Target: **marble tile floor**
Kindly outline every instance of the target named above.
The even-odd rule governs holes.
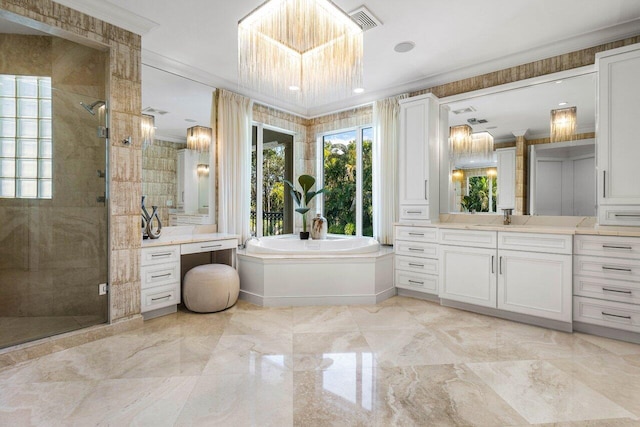
[[[147,321],[142,328],[86,344],[0,370],[0,426],[97,426],[292,426],[640,426],[640,345],[580,334],[568,334],[461,311],[410,298],[396,297],[374,306],[261,308],[242,301],[224,313],[195,314],[184,311]]]

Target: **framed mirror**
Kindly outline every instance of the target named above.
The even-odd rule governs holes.
[[[187,149],[187,136],[191,129],[211,128],[211,117],[212,105],[215,88],[205,84],[147,65],[142,65],[142,96],[143,114],[153,117],[155,127],[153,140],[143,145],[143,155],[142,188],[146,206],[158,206],[161,220],[164,225],[214,224],[215,215],[215,140],[211,138],[209,149],[202,153]]]
[[[441,125],[441,213],[458,213],[469,212],[502,214],[501,206],[516,208],[516,214],[595,216],[595,112],[596,76],[592,66],[441,99],[440,117]],[[571,131],[560,132],[556,121],[552,120],[552,110],[574,109]],[[511,154],[512,160],[504,163],[502,154]],[[511,206],[505,199],[508,194],[514,199]],[[560,209],[550,209],[551,205],[564,206]]]

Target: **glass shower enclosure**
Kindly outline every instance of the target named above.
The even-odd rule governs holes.
[[[107,126],[106,86],[107,52],[63,39],[35,32],[22,34],[0,34],[0,199],[0,348],[6,347],[106,322],[108,318],[108,295],[99,295],[99,285],[108,281],[108,195],[107,139],[98,136],[97,128]]]

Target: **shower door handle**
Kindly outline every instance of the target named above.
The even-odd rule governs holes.
[[[106,193],[102,193],[104,194],[101,196],[96,197],[96,201],[97,203],[101,203],[106,204]]]

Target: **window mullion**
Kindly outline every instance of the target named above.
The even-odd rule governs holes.
[[[363,214],[362,197],[363,177],[363,151],[362,146],[363,140],[362,136],[363,130],[362,126],[357,128],[356,143],[356,236],[362,236],[362,220]]]
[[[262,238],[263,234],[263,193],[263,125],[258,123],[257,128],[256,158],[256,235]]]

